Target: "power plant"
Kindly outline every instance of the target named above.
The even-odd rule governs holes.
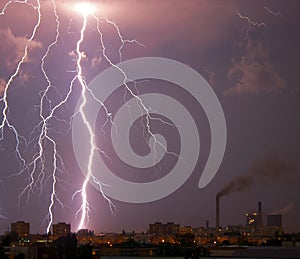
[[[260,200],[258,203],[258,207],[257,211],[251,212],[246,213],[246,226],[259,227],[263,227],[263,220],[262,203]],[[274,215],[270,214],[272,215],[267,215],[267,226],[281,226],[282,224],[282,215]],[[220,220],[221,222],[220,200],[221,195],[220,197],[219,193],[216,197],[216,221],[215,225],[217,231],[221,228]]]

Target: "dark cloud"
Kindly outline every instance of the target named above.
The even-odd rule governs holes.
[[[15,36],[9,28],[5,28],[7,29],[0,29],[0,36],[1,40],[0,49],[1,56],[0,63],[0,68],[1,72],[5,71],[9,71],[13,69],[24,54],[24,49],[26,45],[27,43],[29,47],[29,51],[35,48],[40,48],[42,47],[42,43],[38,42],[39,41],[34,40],[28,43],[28,38],[24,37]],[[29,62],[29,58],[27,57],[25,62]]]
[[[269,54],[265,47],[260,43],[255,44],[252,40],[248,40],[245,49],[245,54],[240,61],[234,63],[230,68],[228,74],[229,80],[234,81],[234,85],[228,89],[224,93],[225,95],[244,94],[250,94],[273,93],[278,93],[286,88],[286,83],[285,81],[274,68],[269,58]]]

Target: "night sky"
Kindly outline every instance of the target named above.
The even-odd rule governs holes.
[[[300,231],[299,167],[300,139],[300,81],[299,77],[300,59],[299,13],[300,5],[298,0],[250,1],[193,0],[183,1],[161,0],[113,0],[109,1],[93,1],[98,5],[94,15],[99,17],[107,55],[116,65],[119,61],[118,51],[121,46],[121,41],[114,26],[106,21],[103,16],[117,24],[124,39],[137,40],[140,44],[127,42],[122,51],[122,61],[140,57],[161,57],[176,60],[191,67],[203,76],[211,86],[222,105],[227,127],[227,141],[225,155],[216,176],[204,189],[198,189],[198,183],[209,154],[211,142],[210,128],[204,111],[196,100],[179,87],[160,80],[141,80],[135,85],[129,85],[135,93],[144,94],[159,92],[174,98],[187,108],[198,128],[201,146],[198,162],[191,176],[180,188],[165,198],[148,203],[136,204],[112,200],[115,206],[114,215],[110,210],[109,205],[98,190],[89,184],[87,190],[90,207],[89,220],[84,227],[100,232],[140,231],[148,229],[148,224],[157,221],[166,222],[173,221],[182,225],[205,226],[205,220],[210,220],[210,226],[215,226],[215,198],[218,193],[221,197],[221,226],[246,223],[245,213],[256,210],[258,201],[262,201],[263,219],[266,225],[266,215],[273,213],[283,213],[284,231],[289,232]],[[45,59],[45,68],[51,81],[51,88],[43,105],[45,115],[66,96],[71,82],[76,74],[76,44],[80,36],[83,18],[73,7],[77,1],[41,1],[41,21],[34,38],[28,45],[28,56],[7,91],[8,120],[27,141],[20,139],[19,149],[28,166],[26,171],[15,152],[16,144],[14,132],[5,125],[0,147],[0,234],[7,230],[11,222],[22,220],[31,222],[31,232],[44,233],[49,222],[48,211],[53,180],[52,169],[53,148],[49,141],[45,141],[43,154],[44,168],[39,163],[33,176],[35,183],[23,191],[30,182],[31,162],[38,152],[40,97],[48,84],[41,70],[41,63],[49,45],[55,40],[56,24],[52,3],[56,4],[60,23],[58,40]],[[72,230],[76,231],[80,218],[80,195],[72,195],[81,188],[84,177],[76,160],[72,140],[72,116],[80,96],[80,87],[77,80],[67,102],[56,111],[55,118],[48,121],[49,135],[57,142],[58,164],[56,190],[57,194],[53,209],[53,223],[64,221],[72,224]],[[38,18],[35,0],[27,3],[12,3],[0,16],[0,99],[8,81],[15,71]],[[166,154],[157,166],[141,169],[124,163],[113,150],[109,132],[113,128],[109,124],[102,127],[106,120],[102,109],[98,112],[95,130],[98,147],[105,151],[110,158],[102,156],[105,163],[115,174],[129,181],[140,182],[154,181],[168,174],[178,161],[178,157]],[[84,77],[88,83],[96,76],[110,66],[103,56],[96,20],[89,15],[81,50],[85,54],[82,63]],[[169,149],[179,154],[181,149],[180,136],[175,125],[156,110],[151,125],[153,132],[164,136]],[[148,136],[145,132],[145,115],[139,120],[131,121],[132,127],[128,136],[131,147],[140,156],[149,155]],[[121,86],[104,101],[113,117],[133,97]],[[8,1],[0,0],[0,11]],[[0,106],[3,112],[5,102],[1,99]],[[129,105],[128,116],[124,120],[131,120]],[[1,123],[4,118],[1,112]]]

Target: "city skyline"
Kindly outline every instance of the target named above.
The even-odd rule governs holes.
[[[24,255],[29,258],[44,257],[59,258],[63,257],[70,258],[100,258],[100,256],[130,256],[135,258],[161,256],[165,258],[169,256],[176,257],[189,255],[193,258],[199,258],[211,256],[223,256],[235,258],[237,254],[242,255],[248,258],[298,258],[300,241],[300,233],[285,234],[282,228],[281,215],[268,215],[267,222],[267,226],[262,226],[261,221],[262,204],[258,202],[258,211],[246,215],[247,219],[246,225],[242,226],[227,226],[222,229],[217,227],[209,228],[208,226],[195,228],[188,226],[182,226],[173,222],[161,223],[163,222],[155,222],[150,224],[146,232],[138,233],[134,231],[127,232],[123,230],[119,233],[96,233],[92,230],[84,229],[80,229],[76,233],[72,232],[70,224],[62,222],[53,225],[53,232],[45,234],[30,234],[30,224],[24,221],[20,221],[11,223],[12,232],[7,232],[0,240],[1,256],[8,258],[12,256]]]
[[[284,231],[284,227],[282,223],[283,215],[278,211],[275,213],[269,214],[265,214],[262,209],[262,204],[259,200],[257,210],[248,211],[248,212],[244,214],[245,220],[243,224],[237,223],[229,225],[221,225],[220,222],[221,218],[220,205],[217,201],[216,213],[219,214],[215,224],[211,224],[209,219],[206,220],[205,225],[199,225],[193,226],[188,224],[182,225],[175,222],[169,221],[165,223],[158,221],[152,223],[148,223],[147,228],[142,230],[137,231],[137,233],[162,234],[165,232],[169,235],[174,235],[177,233],[182,232],[182,229],[186,229],[189,228],[193,233],[193,229],[201,228],[202,229],[214,229],[217,233],[219,228],[225,230],[229,227],[250,227],[255,228],[266,227],[270,227],[274,226],[279,227]],[[74,233],[88,232],[91,231],[94,233],[93,229],[84,228],[75,230],[73,225],[73,230],[71,224],[65,221],[59,222],[53,222],[51,230],[52,235],[57,236],[66,236],[67,234]],[[13,232],[20,232],[29,234],[33,234],[30,230],[30,222],[26,222],[23,220],[17,220],[19,221],[9,223],[11,227],[6,230]],[[114,233],[128,232],[129,233],[136,233],[136,229],[122,229]],[[102,230],[101,232],[98,233],[104,233]]]
[[[300,80],[298,75],[300,51],[298,28],[300,23],[298,12],[300,4],[297,0],[251,1],[228,0],[225,5],[222,1],[193,0],[176,2],[169,0],[145,1],[132,0],[90,1],[96,5],[95,15],[100,19],[100,23],[91,15],[87,17],[87,24],[80,51],[76,51],[85,16],[72,8],[77,1],[41,1],[41,22],[28,48],[28,55],[18,74],[11,84],[7,96],[9,107],[6,111],[9,121],[28,142],[21,138],[20,153],[29,165],[25,166],[14,151],[17,146],[13,131],[5,124],[0,144],[0,233],[4,232],[10,223],[21,219],[31,223],[33,233],[44,233],[51,222],[51,216],[54,223],[66,221],[76,228],[80,227],[83,211],[87,212],[83,226],[96,232],[117,232],[123,229],[140,231],[149,222],[176,222],[181,225],[204,226],[207,219],[212,227],[216,221],[216,196],[220,203],[220,225],[245,224],[245,213],[257,210],[257,202],[262,201],[264,224],[268,214],[282,214],[283,227],[286,232],[300,232],[300,208],[299,189],[300,119],[298,113],[300,109]],[[76,60],[81,56],[82,76],[88,86],[96,76],[111,66],[103,54],[102,38],[108,56],[116,65],[120,60],[119,51],[122,47],[122,61],[148,57],[158,57],[176,61],[186,65],[204,77],[220,103],[226,122],[227,134],[225,154],[216,175],[205,188],[198,188],[198,184],[207,162],[212,144],[211,124],[204,108],[185,88],[163,80],[153,79],[138,80],[137,84],[130,83],[129,88],[134,93],[146,96],[156,93],[153,102],[163,95],[173,99],[187,110],[193,120],[199,135],[200,149],[198,159],[190,177],[177,189],[164,198],[140,204],[120,201],[101,194],[101,189],[84,182],[87,171],[83,172],[75,153],[72,135],[72,116],[78,101],[82,96],[80,84],[77,80],[66,104],[55,112],[56,118],[46,122],[49,136],[55,140],[56,146],[48,139],[43,142],[45,149],[40,163],[33,169],[32,160],[38,155],[38,133],[42,131],[40,111],[40,98],[47,85],[41,64],[48,47],[56,36],[56,18],[52,3],[56,3],[57,11],[60,20],[59,37],[45,60],[45,68],[51,81],[51,89],[42,104],[44,113],[49,114],[52,108],[67,96],[71,82],[77,69]],[[107,123],[107,112],[99,105],[94,127],[97,156],[103,160],[104,167],[96,170],[101,177],[105,166],[116,176],[129,182],[140,183],[153,182],[167,176],[180,161],[179,153],[184,149],[180,128],[186,113],[176,112],[180,120],[178,125],[155,109],[151,110],[151,129],[168,148],[169,153],[159,149],[159,163],[151,151],[152,135],[145,132],[147,119],[143,113],[139,114],[140,121],[126,105],[135,99],[121,85],[103,102],[114,120],[121,110],[119,129],[130,121],[130,128],[127,133],[114,131],[114,124]],[[38,19],[37,0],[29,3],[12,3],[0,15],[0,125],[4,118],[4,89],[22,56],[26,44]],[[198,137],[189,133],[193,125],[187,125],[186,139],[194,144]],[[53,175],[53,159],[54,147],[58,150],[57,169]],[[86,188],[88,206],[83,206],[82,185]],[[116,140],[124,141],[128,148],[116,148]],[[125,161],[130,156],[139,158],[132,164]],[[178,111],[167,106],[167,101],[157,101],[164,104],[167,111]],[[185,174],[191,169],[187,163],[180,173]],[[0,1],[0,12],[5,8],[7,1]],[[197,156],[197,150],[192,150],[189,157]],[[99,23],[103,34],[101,39],[98,29]],[[147,161],[146,167],[139,159]],[[125,150],[124,156],[120,156],[120,151]],[[127,41],[123,48],[122,39]],[[106,190],[110,187],[104,182]]]

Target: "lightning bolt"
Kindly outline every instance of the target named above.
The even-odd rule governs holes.
[[[35,162],[41,159],[41,154],[44,153],[43,147],[42,143],[47,140],[52,144],[53,150],[53,154],[52,159],[53,163],[52,176],[52,188],[50,198],[50,204],[48,208],[48,212],[49,222],[47,228],[47,233],[49,233],[51,226],[53,222],[53,213],[52,209],[56,200],[62,207],[63,205],[59,199],[56,193],[56,187],[57,179],[56,175],[58,166],[57,163],[57,159],[58,155],[56,143],[52,137],[48,134],[49,132],[47,125],[49,120],[53,118],[55,111],[64,104],[65,104],[70,94],[72,89],[70,89],[65,99],[55,106],[47,117],[44,116],[43,107],[44,100],[47,99],[47,95],[52,85],[50,80],[46,72],[45,67],[45,61],[51,49],[57,44],[59,36],[59,32],[60,24],[56,6],[54,0],[52,0],[53,11],[54,13],[56,25],[56,32],[54,41],[49,45],[46,52],[42,58],[41,69],[46,80],[48,84],[46,88],[41,97],[40,105],[40,109],[39,113],[41,120],[40,127],[41,125],[41,132],[39,136],[38,142],[40,151],[38,156],[36,157]]]
[[[27,41],[23,54],[20,60],[17,64],[17,66],[14,72],[10,77],[5,86],[2,99],[1,100],[4,105],[2,112],[2,116],[3,116],[0,127],[0,141],[2,141],[4,137],[4,130],[7,126],[14,134],[16,142],[15,152],[17,158],[21,164],[22,171],[27,167],[26,162],[21,153],[20,148],[20,144],[23,142],[27,144],[26,138],[19,134],[17,130],[14,125],[10,121],[8,115],[9,110],[8,97],[8,92],[14,79],[19,75],[21,67],[26,60],[28,56],[29,46],[35,37],[37,29],[38,29],[41,21],[41,9],[40,11],[41,6],[39,1],[37,1],[37,6],[33,6],[32,4],[27,3],[27,1],[9,1],[4,7],[0,15],[4,15],[6,10],[10,4],[14,3],[14,2],[18,3],[27,4],[31,6],[36,10],[38,14],[38,18],[30,37]]]
[[[84,33],[87,25],[88,15],[85,13],[83,13],[83,25],[80,34],[80,38],[77,43],[76,52],[78,57],[77,62],[78,80],[81,86],[83,101],[80,106],[79,111],[82,119],[88,131],[90,138],[90,150],[88,160],[87,173],[82,186],[81,190],[77,191],[74,195],[81,193],[82,201],[81,207],[77,213],[81,212],[81,218],[77,229],[82,229],[85,225],[88,215],[90,208],[87,197],[87,185],[91,178],[97,185],[102,195],[109,204],[111,212],[114,212],[115,208],[113,203],[105,194],[102,187],[104,184],[92,174],[92,170],[93,160],[95,153],[99,149],[95,143],[95,136],[92,127],[86,117],[84,111],[84,107],[87,101],[86,95],[88,90],[84,79],[82,73],[82,69],[81,62],[83,57],[83,53],[80,49],[81,44],[84,38]],[[141,104],[143,104],[141,98],[135,95],[132,91],[127,85],[128,79],[125,72],[117,65],[113,63],[106,53],[106,47],[103,40],[103,36],[102,32],[100,28],[100,20],[94,14],[93,17],[97,22],[97,30],[99,34],[102,50],[102,54],[107,62],[112,66],[116,68],[121,72],[124,77],[124,84],[127,90],[129,90],[132,95],[139,100]],[[127,42],[134,43],[132,42],[139,43],[135,40],[124,40],[117,25],[113,22],[106,18],[104,18],[107,23],[114,26],[122,43],[119,49],[119,53],[120,61],[122,60],[122,49]],[[100,102],[101,106],[105,108],[106,114],[110,119],[111,123],[112,121],[111,115],[108,111],[104,104]],[[101,150],[102,154],[104,152]]]
[[[236,12],[239,17],[240,18],[246,20],[248,24],[248,27],[245,33],[245,40],[249,38],[248,37],[249,32],[253,27],[264,28],[266,29],[267,26],[266,25],[264,22],[260,22],[260,23],[252,21],[248,16],[244,16],[239,12],[238,11]]]
[[[146,112],[146,129],[148,133],[153,139],[153,145],[152,147],[154,151],[154,164],[157,160],[156,153],[157,146],[163,148],[166,153],[172,155],[177,156],[175,157],[180,158],[178,154],[168,151],[167,147],[160,142],[157,138],[155,134],[151,130],[150,124],[151,120],[159,120],[165,124],[169,125],[171,124],[161,119],[151,117],[151,108],[146,107],[138,93],[137,87],[136,86],[137,82],[134,82],[135,88],[137,93],[136,95],[127,83],[132,81],[120,67],[120,66],[112,62],[106,53],[106,48],[103,39],[103,35],[100,28],[100,23],[98,18],[94,16],[97,21],[97,30],[99,34],[101,46],[103,50],[103,55],[105,59],[110,65],[118,70],[122,74],[123,78],[123,84],[128,93],[134,98],[135,98],[137,102],[140,106],[142,110]],[[105,21],[113,26],[116,30],[118,34],[121,44],[119,51],[120,63],[122,60],[122,50],[126,43],[135,43],[140,46],[145,47],[146,46],[134,39],[132,40],[125,40],[121,33],[119,28],[117,24],[106,17],[104,17]],[[126,91],[124,95],[124,101],[125,99]]]
[[[25,4],[29,6],[33,7],[33,9],[34,9],[38,8],[33,4],[29,2],[27,1],[29,0],[20,1],[22,0],[11,0],[7,2],[6,2],[0,13],[0,16],[5,14],[6,11],[9,6],[14,3]],[[37,2],[39,2],[38,0]],[[39,6],[39,3],[38,4]]]
[[[6,125],[14,133],[16,140],[16,147],[15,151],[18,159],[22,165],[21,170],[13,176],[21,174],[26,171],[29,171],[29,182],[20,194],[18,198],[18,208],[20,204],[22,196],[27,192],[27,203],[36,183],[40,181],[41,191],[42,193],[45,174],[45,146],[50,144],[52,148],[52,168],[51,172],[52,178],[52,185],[50,199],[50,203],[48,209],[48,220],[47,233],[48,233],[53,222],[53,207],[56,200],[62,207],[63,205],[56,194],[57,175],[59,162],[63,167],[63,161],[57,151],[57,146],[55,140],[51,137],[48,125],[52,119],[57,119],[54,114],[62,105],[66,103],[72,91],[73,85],[72,83],[67,95],[63,100],[53,107],[51,107],[51,101],[47,96],[52,86],[50,79],[47,74],[45,67],[46,58],[47,58],[51,50],[57,43],[59,36],[59,19],[55,2],[54,0],[51,0],[56,23],[56,32],[54,41],[48,45],[47,49],[41,61],[41,70],[48,84],[45,90],[40,93],[39,116],[41,120],[39,124],[33,130],[30,137],[30,142],[33,142],[33,139],[37,139],[38,152],[33,157],[32,161],[27,163],[25,159],[22,156],[19,147],[21,140],[28,144],[25,138],[19,134],[15,127],[10,122],[8,116],[9,107],[7,102],[8,91],[14,79],[19,75],[21,67],[25,61],[28,55],[30,41],[32,42],[41,23],[41,6],[40,1],[37,1],[37,7],[25,1],[10,1],[6,3],[0,14],[4,15],[8,7],[13,3],[20,3],[32,6],[38,13],[38,19],[35,25],[32,33],[25,47],[23,56],[19,62],[15,71],[9,79],[5,87],[2,99],[4,106],[2,111],[3,119],[0,127],[1,139],[2,141],[4,128]],[[45,103],[49,105],[50,111],[48,115],[45,115]],[[37,137],[33,137],[35,132],[39,132]]]
[[[77,76],[82,89],[81,93],[83,97],[83,100],[79,108],[80,115],[89,133],[90,150],[88,160],[87,173],[81,189],[74,194],[73,197],[80,193],[82,198],[82,203],[80,208],[77,212],[78,215],[81,211],[81,218],[78,226],[78,230],[84,227],[85,223],[88,219],[88,215],[90,208],[87,197],[87,190],[86,190],[88,182],[92,179],[98,187],[102,195],[108,203],[112,214],[115,210],[115,206],[111,200],[104,194],[102,186],[106,184],[95,177],[92,172],[93,159],[96,151],[99,151],[106,155],[104,151],[98,148],[95,142],[95,136],[92,127],[88,121],[84,112],[84,107],[87,101],[86,94],[90,93],[95,100],[95,97],[88,88],[82,74],[81,62],[84,55],[80,50],[81,43],[83,42],[85,29],[87,25],[88,15],[83,12],[83,25],[81,29],[80,38],[77,44],[76,53],[78,57],[77,62],[77,69],[78,73]],[[119,65],[114,63],[109,57],[106,52],[106,47],[104,43],[102,30],[100,26],[101,22],[99,18],[93,14],[91,16],[97,21],[97,31],[99,35],[100,43],[102,50],[102,55],[109,65],[117,69],[123,75],[123,84],[126,90],[139,104],[142,110],[144,110],[146,114],[146,128],[148,133],[153,139],[154,160],[156,160],[156,150],[157,146],[162,147],[166,153],[179,157],[178,154],[168,151],[166,146],[162,144],[151,130],[150,121],[158,119],[151,117],[150,109],[146,107],[141,98],[138,94],[135,94],[128,84],[131,80],[127,76],[125,71],[123,71]],[[122,50],[126,43],[134,43],[144,47],[146,47],[135,39],[130,40],[124,39],[117,24],[104,16],[103,20],[114,27],[118,35],[121,44],[118,51],[120,63],[122,60]],[[109,122],[113,124],[112,118],[111,114],[102,102],[96,99],[105,110],[108,118],[109,116]],[[170,123],[166,122],[161,119],[158,120],[169,125]]]
[[[266,9],[268,13],[272,14],[270,15],[278,16],[282,17],[282,15],[280,11],[276,12],[272,11],[269,7],[265,6],[264,9]]]
[[[100,19],[91,12],[81,12],[82,16],[82,25],[74,53],[76,57],[76,66],[75,75],[70,83],[68,91],[63,98],[60,94],[58,90],[55,89],[47,72],[46,63],[51,50],[57,45],[60,34],[60,20],[57,11],[55,0],[51,0],[53,13],[55,18],[56,26],[55,36],[53,40],[47,47],[41,61],[40,69],[47,84],[44,90],[40,92],[40,100],[37,106],[40,120],[31,133],[28,142],[24,136],[19,134],[15,126],[10,122],[9,113],[8,92],[15,78],[20,75],[21,68],[28,56],[29,48],[30,44],[34,39],[41,22],[41,5],[39,0],[36,5],[26,1],[8,1],[3,8],[0,15],[5,15],[7,8],[14,3],[29,5],[37,12],[38,17],[31,34],[27,42],[22,56],[16,67],[15,71],[10,77],[6,84],[0,101],[3,102],[2,119],[0,123],[0,142],[4,137],[4,130],[7,126],[14,134],[16,142],[15,150],[16,156],[20,164],[20,171],[12,176],[20,175],[27,171],[29,176],[28,183],[23,189],[18,198],[18,207],[23,196],[27,194],[27,203],[37,184],[40,185],[41,194],[45,184],[46,172],[46,146],[51,148],[51,154],[50,158],[51,164],[50,174],[51,184],[51,190],[48,209],[48,213],[45,219],[47,222],[47,232],[48,234],[53,223],[53,208],[56,203],[63,207],[64,206],[57,194],[57,185],[59,181],[58,173],[65,170],[62,157],[58,154],[57,144],[50,132],[55,130],[49,126],[52,121],[62,121],[56,114],[59,109],[66,104],[75,86],[75,82],[79,83],[81,91],[82,101],[78,113],[81,117],[82,121],[89,133],[89,142],[90,148],[88,156],[87,171],[86,176],[80,189],[73,194],[72,199],[79,193],[81,196],[81,207],[77,210],[76,215],[80,215],[80,220],[77,229],[85,228],[87,222],[89,217],[90,205],[88,201],[87,185],[90,180],[94,181],[105,200],[108,202],[111,211],[113,214],[116,208],[112,201],[106,196],[103,190],[104,183],[95,177],[93,173],[93,162],[96,152],[100,152],[106,156],[105,152],[96,145],[94,130],[85,113],[85,106],[87,102],[87,96],[90,95],[103,107],[106,113],[107,119],[106,123],[110,123],[115,126],[112,115],[102,102],[96,98],[90,89],[88,89],[83,73],[82,61],[86,57],[82,47],[89,17],[95,18],[96,24],[96,29],[99,36],[103,56],[110,66],[114,67],[123,75],[123,84],[126,90],[138,103],[141,109],[145,111],[146,115],[145,129],[153,139],[154,161],[156,158],[156,150],[157,146],[162,147],[166,153],[179,157],[178,154],[168,151],[166,146],[162,144],[151,130],[150,124],[151,120],[159,120],[164,123],[171,124],[160,119],[151,117],[151,108],[146,107],[138,93],[135,81],[135,87],[137,94],[129,87],[128,83],[132,81],[120,67],[111,60],[107,54],[100,25],[102,21],[112,26],[116,31],[121,44],[118,50],[119,58],[120,63],[122,60],[122,51],[125,45],[132,43],[145,46],[134,39],[130,40],[123,37],[117,24],[105,17]],[[20,147],[24,142],[26,146],[36,142],[34,146],[37,150],[30,161],[26,161],[23,156]],[[52,88],[60,95],[61,99],[58,103],[53,106],[49,93]]]
[[[82,214],[78,229],[84,226],[89,210],[89,205],[87,199],[87,193],[86,188],[91,176],[98,186],[103,196],[109,203],[111,210],[113,210],[114,205],[104,193],[102,189],[103,183],[97,179],[92,174],[92,163],[95,152],[100,150],[95,146],[95,137],[91,126],[88,121],[84,112],[84,107],[86,103],[86,95],[88,90],[82,72],[81,62],[84,56],[84,52],[81,52],[80,48],[84,38],[84,34],[87,24],[87,13],[83,13],[83,25],[80,34],[80,38],[77,43],[76,48],[77,60],[76,65],[77,69],[77,73],[71,82],[68,93],[63,100],[53,107],[51,107],[51,99],[48,98],[48,93],[53,87],[45,67],[46,60],[51,50],[58,43],[60,23],[55,1],[51,0],[55,17],[56,25],[56,32],[54,41],[49,44],[45,53],[41,61],[41,70],[47,83],[46,89],[42,91],[39,106],[39,116],[41,120],[39,124],[33,130],[30,137],[30,142],[33,142],[35,138],[37,139],[38,152],[33,156],[33,160],[29,163],[23,158],[19,148],[21,141],[27,143],[26,139],[18,133],[17,129],[11,124],[8,116],[9,106],[7,98],[9,89],[14,79],[20,74],[20,70],[28,55],[29,45],[34,39],[41,22],[41,6],[38,0],[36,6],[26,1],[10,1],[5,4],[0,15],[4,15],[8,7],[15,2],[32,6],[38,13],[38,19],[35,25],[32,33],[26,44],[22,58],[18,63],[15,71],[9,79],[4,89],[3,96],[0,100],[4,103],[4,107],[2,111],[3,117],[0,127],[0,140],[3,140],[5,126],[12,130],[16,139],[16,146],[15,151],[18,159],[22,165],[21,171],[14,175],[19,175],[26,171],[29,171],[29,182],[20,194],[18,200],[18,208],[20,204],[22,196],[27,192],[27,203],[36,183],[40,181],[41,190],[45,176],[45,147],[47,143],[51,145],[52,149],[52,168],[51,172],[52,178],[52,185],[50,199],[50,203],[48,209],[48,218],[47,233],[49,232],[53,221],[53,207],[56,201],[63,206],[57,195],[56,190],[58,166],[58,160],[63,166],[63,161],[57,151],[57,144],[50,134],[50,130],[48,126],[50,121],[54,119],[59,120],[55,115],[56,111],[67,102],[71,93],[73,92],[74,83],[77,79],[81,87],[81,93],[84,100],[80,108],[80,114],[90,134],[90,143],[91,147],[88,164],[88,174],[84,181],[81,189],[82,203],[80,210]],[[123,44],[135,41],[122,40]],[[49,112],[47,113],[45,105],[48,105]],[[37,131],[38,137],[33,137]],[[110,115],[105,107],[108,117]],[[118,29],[120,37],[121,35]],[[121,48],[119,53],[121,54]]]
[[[82,68],[81,63],[83,56],[83,52],[81,52],[80,48],[84,38],[84,34],[87,24],[87,14],[83,12],[83,25],[80,32],[80,38],[77,43],[76,52],[78,57],[77,62],[77,68],[78,72],[77,77],[81,87],[81,94],[83,98],[83,101],[80,107],[79,111],[83,121],[89,133],[90,139],[90,151],[88,159],[88,166],[87,170],[88,170],[86,177],[81,188],[82,204],[80,209],[82,214],[78,229],[82,229],[85,223],[86,218],[89,210],[89,205],[87,199],[87,192],[86,188],[92,174],[92,163],[95,152],[97,149],[95,143],[95,136],[92,127],[87,119],[83,109],[87,101],[86,96],[86,83],[83,77],[82,72]]]
[[[4,137],[4,130],[7,126],[14,134],[16,142],[16,146],[15,150],[16,156],[22,166],[22,168],[26,167],[26,162],[21,153],[20,149],[20,145],[22,142],[27,143],[26,138],[19,134],[17,130],[14,126],[10,121],[8,117],[9,108],[8,101],[7,96],[8,98],[8,92],[14,79],[19,75],[21,67],[25,62],[28,55],[29,45],[33,40],[35,38],[36,32],[40,24],[41,18],[40,2],[37,0],[37,6],[32,5],[26,1],[8,1],[4,6],[0,14],[0,16],[5,14],[8,7],[13,3],[18,3],[30,5],[32,7],[37,10],[38,14],[38,18],[31,35],[27,42],[22,56],[20,60],[17,64],[17,66],[13,74],[11,75],[4,88],[3,96],[0,100],[3,102],[4,106],[2,110],[2,115],[3,117],[0,126],[0,141],[2,141]]]
[[[23,56],[19,62],[15,71],[8,81],[5,88],[3,96],[4,108],[2,112],[3,118],[0,128],[1,132],[1,136],[3,139],[3,130],[6,124],[14,133],[17,141],[16,150],[17,157],[21,161],[23,166],[18,175],[26,171],[30,172],[29,182],[20,194],[18,198],[18,208],[20,204],[22,196],[27,192],[27,201],[28,201],[33,190],[35,183],[39,181],[42,189],[45,173],[45,152],[44,148],[47,142],[51,144],[53,153],[52,160],[52,189],[50,197],[50,204],[48,210],[48,214],[49,222],[47,228],[47,233],[49,232],[53,221],[53,214],[52,210],[55,201],[58,201],[62,206],[62,202],[58,198],[56,192],[56,187],[57,179],[56,174],[58,170],[58,160],[62,163],[62,158],[58,155],[56,142],[50,135],[48,125],[49,121],[54,118],[55,111],[65,103],[69,96],[71,89],[66,98],[61,102],[50,110],[49,116],[44,116],[44,102],[50,102],[47,95],[52,85],[45,68],[45,61],[50,51],[57,43],[59,35],[59,18],[57,14],[55,2],[56,1],[52,0],[52,4],[56,22],[56,35],[54,40],[48,47],[41,61],[41,70],[48,84],[46,88],[41,95],[39,110],[39,115],[41,119],[40,123],[35,127],[31,135],[34,135],[34,131],[40,131],[37,138],[38,148],[38,152],[33,156],[33,160],[27,164],[24,158],[23,158],[19,149],[20,139],[24,140],[27,143],[24,137],[20,137],[15,127],[10,122],[8,118],[8,107],[7,96],[9,88],[14,79],[20,72],[21,67],[28,55],[29,44],[34,39],[41,22],[41,5],[39,1],[37,1],[37,6],[34,6],[26,1],[10,1],[6,3],[1,13],[3,15],[10,4],[17,3],[27,4],[33,7],[38,13],[38,19],[35,25],[32,33],[25,47]],[[36,172],[40,168],[40,173]],[[37,178],[34,174],[38,174]]]

